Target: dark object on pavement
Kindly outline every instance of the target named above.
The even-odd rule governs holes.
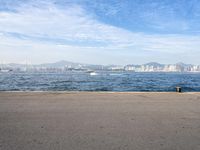
[[[181,93],[182,91],[181,87],[176,87],[176,92]]]

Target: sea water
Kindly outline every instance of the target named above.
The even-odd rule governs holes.
[[[161,91],[159,92],[166,91],[166,92],[175,91],[175,86],[181,86],[183,91],[187,92],[188,91],[200,91],[200,73],[146,73],[124,72],[98,72],[94,75],[90,75],[89,73],[83,72],[77,72],[55,73],[14,73],[0,73],[0,91],[153,91]]]

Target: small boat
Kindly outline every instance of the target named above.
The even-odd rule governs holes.
[[[91,76],[98,75],[95,71],[87,71],[87,74],[88,72]]]
[[[96,72],[91,72],[90,75],[93,76],[98,75]]]
[[[0,69],[0,72],[3,73],[7,73],[12,71],[12,69]]]

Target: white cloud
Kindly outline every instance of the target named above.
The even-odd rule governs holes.
[[[17,53],[19,58],[25,56],[20,54],[20,51],[27,50],[27,56],[32,52],[48,56],[48,61],[58,59],[63,59],[63,54],[67,53],[66,59],[71,59],[75,61],[84,60],[86,56],[89,63],[90,62],[95,61],[101,63],[109,63],[113,61],[109,57],[114,59],[119,58],[122,53],[126,53],[127,58],[130,59],[130,57],[141,59],[139,55],[145,58],[146,52],[151,52],[152,56],[157,53],[161,55],[182,54],[187,54],[189,50],[192,53],[199,52],[198,47],[200,47],[200,36],[172,35],[153,35],[142,33],[134,33],[127,30],[103,23],[98,21],[85,11],[81,6],[75,5],[71,5],[61,8],[51,3],[40,3],[32,5],[30,3],[22,5],[17,8],[17,12],[0,12],[0,58],[7,57],[9,56],[8,52],[5,52],[5,49],[10,52]],[[105,56],[106,60],[101,61],[98,55]],[[19,35],[23,35],[23,38],[15,37]],[[39,59],[38,58],[35,54],[35,59]],[[13,34],[6,34],[8,33],[15,33]],[[151,61],[150,59],[145,61]]]

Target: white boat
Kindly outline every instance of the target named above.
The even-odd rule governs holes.
[[[96,72],[91,72],[90,75],[93,76],[98,75]]]
[[[7,73],[12,71],[13,70],[5,69],[0,69],[0,72],[3,73]]]
[[[89,71],[86,72],[92,76],[97,75],[99,74],[94,71],[89,70]]]

